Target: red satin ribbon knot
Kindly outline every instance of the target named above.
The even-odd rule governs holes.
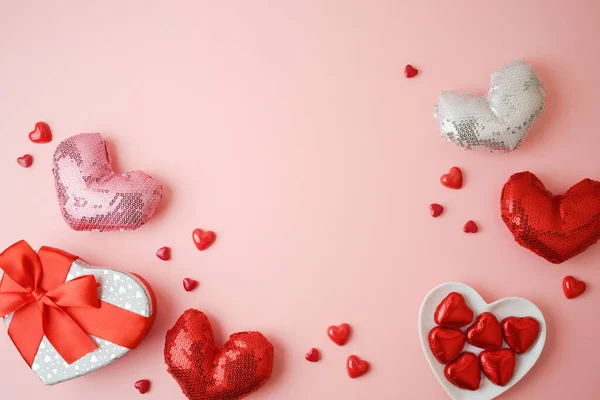
[[[99,300],[96,281],[94,275],[85,275],[67,282],[65,280],[71,265],[78,257],[54,248],[42,247],[37,254],[25,241],[20,241],[0,254],[0,267],[5,273],[0,284],[0,317],[14,312],[8,331],[9,335],[26,362],[31,366],[44,335],[66,362],[70,364],[96,349],[96,345],[89,335],[93,335],[131,349],[136,347],[150,328],[153,319],[144,317]]]

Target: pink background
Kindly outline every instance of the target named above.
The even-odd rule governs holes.
[[[489,301],[508,296],[524,296],[539,305],[548,320],[548,339],[538,365],[502,399],[600,399],[597,367],[598,351],[598,245],[561,266],[554,266],[515,244],[499,216],[499,192],[510,174],[526,169],[535,173],[556,193],[585,177],[598,178],[598,119],[600,4],[597,0],[563,1],[392,1],[307,0],[303,1],[0,1],[0,173],[2,178],[0,248],[24,238],[34,246],[51,245],[76,253],[93,263],[141,273],[152,284],[161,303],[155,326],[141,347],[113,365],[86,377],[50,388],[44,387],[20,358],[7,336],[0,335],[0,384],[5,399],[130,399],[139,396],[132,383],[146,377],[154,383],[147,399],[183,399],[176,382],[167,374],[162,355],[165,332],[185,308],[198,307],[212,318],[220,342],[235,330],[260,330],[277,346],[273,378],[252,399],[446,399],[423,356],[417,332],[417,315],[422,298],[435,284],[456,280],[472,285]],[[52,184],[51,159],[56,143],[78,132],[101,132],[114,146],[117,170],[142,169],[163,181],[166,194],[156,216],[137,232],[75,233],[62,221]],[[523,146],[512,154],[496,155],[466,152],[440,139],[432,109],[441,89],[485,91],[492,70],[519,56],[534,65],[547,90],[547,108]],[[326,338],[326,326],[346,321],[354,327],[354,337],[341,349]],[[561,279],[571,273],[591,286],[583,297],[568,302],[562,294]],[[464,168],[466,184],[460,192],[442,188],[437,179],[453,164]],[[346,376],[345,359],[352,352],[372,362],[371,373],[354,381]],[[32,145],[26,136],[38,119],[50,123],[56,138],[51,145]],[[190,238],[195,227],[216,230],[219,239],[209,251],[197,252]],[[173,260],[166,263],[155,258],[155,250],[166,245],[173,247]],[[461,228],[468,218],[479,222],[480,234],[465,236]],[[321,363],[307,364],[303,354],[314,346],[322,351]],[[14,160],[27,152],[36,157],[32,169],[22,169]],[[180,283],[186,275],[202,282],[194,292],[186,293]],[[430,218],[428,206],[432,201],[447,206],[440,219]],[[402,69],[409,62],[422,71],[415,79],[405,80]]]

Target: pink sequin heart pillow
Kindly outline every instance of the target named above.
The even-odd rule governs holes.
[[[138,228],[151,218],[162,197],[162,188],[159,182],[144,172],[133,171],[122,174],[115,173],[112,168],[106,141],[98,133],[83,133],[68,138],[58,145],[53,158],[53,170],[57,194],[63,218],[72,229],[90,231],[133,230]]]

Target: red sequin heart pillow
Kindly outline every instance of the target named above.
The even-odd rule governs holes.
[[[562,195],[554,195],[546,189],[542,182],[532,173],[528,171],[514,174],[504,186],[501,197],[501,214],[503,220],[519,244],[551,262],[557,264],[561,263],[581,253],[600,239],[600,183],[589,179],[584,179],[572,187]]]
[[[238,400],[261,388],[270,378],[273,365],[274,347],[260,332],[242,332],[231,335],[223,347],[218,347],[214,341],[211,324],[205,314],[197,310],[188,309],[167,333],[165,347],[165,361],[168,367],[168,371],[176,380],[189,400]]]

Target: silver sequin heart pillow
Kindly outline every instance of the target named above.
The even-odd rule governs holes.
[[[520,60],[515,60],[501,67],[491,75],[489,92],[482,97],[471,93],[462,93],[454,91],[442,91],[435,107],[435,114],[441,134],[446,140],[454,142],[465,149],[495,152],[508,152],[517,148],[526,137],[532,126],[541,114],[545,103],[545,92],[542,84],[530,65]]]

